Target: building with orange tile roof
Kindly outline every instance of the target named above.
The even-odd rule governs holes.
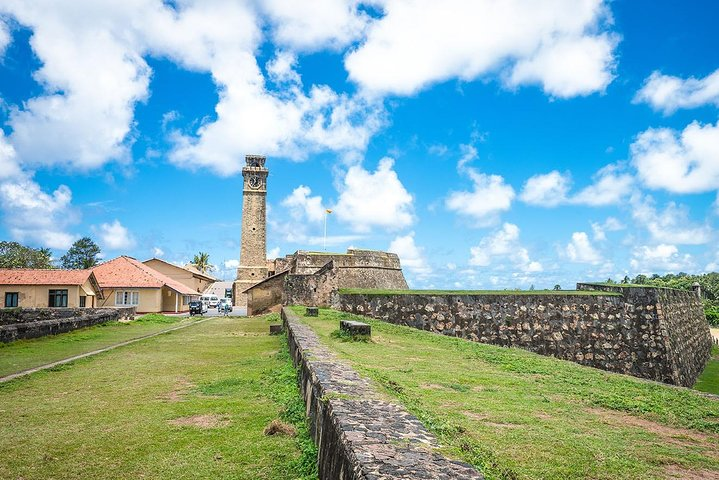
[[[0,307],[5,308],[21,307],[26,308],[55,307],[96,307],[104,300],[102,291],[92,270],[29,269],[0,269]]]
[[[183,312],[188,310],[190,301],[198,298],[198,291],[129,256],[121,256],[96,266],[92,270],[102,291],[104,299],[100,302],[99,307],[118,306],[135,306],[138,313],[170,312]]]
[[[218,280],[213,277],[200,271],[192,265],[188,264],[183,267],[179,266],[158,258],[152,258],[143,262],[144,264],[161,273],[187,286],[200,294],[204,292],[211,285]]]

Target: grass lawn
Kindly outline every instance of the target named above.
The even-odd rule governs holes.
[[[317,457],[304,424],[304,409],[296,383],[296,374],[289,359],[285,337],[268,335],[268,320],[278,321],[276,315],[255,318],[219,317],[200,324],[15,380],[0,385],[0,479],[116,479],[120,478],[213,479],[272,479],[317,478],[313,468]],[[265,436],[262,430],[277,417],[294,426],[299,432],[296,437],[284,435]],[[118,339],[114,326],[91,329],[96,347],[107,340],[102,334]],[[36,341],[35,354],[42,357],[43,341],[56,350],[61,336]],[[32,355],[26,352],[26,363],[32,363]]]
[[[707,365],[694,386],[694,389],[714,394],[719,395],[719,346],[714,345],[712,348],[712,356]]]
[[[482,470],[489,479],[606,479],[719,478],[719,401],[707,399],[687,389],[680,389],[586,367],[516,349],[509,349],[451,338],[321,308],[319,317],[302,317],[317,332],[323,342],[403,404],[437,435],[447,455],[470,462]],[[356,318],[372,324],[371,342],[353,342],[334,334],[341,318]],[[305,308],[294,309],[302,316]]]
[[[62,334],[26,340],[20,340],[6,344],[0,342],[0,377],[99,349],[138,337],[154,333],[197,320],[197,317],[172,317],[153,314],[140,317],[134,321],[125,323],[117,322],[112,322],[85,328]]]

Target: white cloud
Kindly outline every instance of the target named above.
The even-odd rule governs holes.
[[[487,226],[496,223],[501,212],[509,210],[515,195],[514,189],[510,185],[506,184],[502,176],[484,174],[474,169],[469,168],[465,170],[473,182],[473,191],[467,191],[451,192],[445,202],[447,208],[473,219],[477,226]]]
[[[601,263],[602,259],[600,254],[592,245],[586,233],[584,232],[573,232],[571,241],[566,247],[566,256],[573,262],[580,263],[597,264]]]
[[[460,144],[460,150],[462,154],[457,164],[458,171],[466,171],[468,165],[472,162],[478,158],[478,150],[474,145],[470,144]]]
[[[394,238],[387,251],[395,253],[400,257],[400,261],[403,268],[408,270],[419,277],[426,277],[432,273],[432,269],[427,262],[422,248],[416,245],[413,231],[408,234]]]
[[[147,98],[150,71],[135,43],[137,36],[129,27],[133,6],[103,10],[99,4],[77,1],[71,9],[61,3],[13,2],[0,8],[9,12],[23,25],[31,26],[33,31],[31,46],[43,65],[33,73],[34,79],[44,87],[44,93],[24,102],[21,108],[11,109],[9,123],[13,130],[12,141],[23,163],[31,166],[54,165],[83,170],[97,167],[112,159],[128,159],[134,104]]]
[[[546,174],[540,174],[530,177],[525,184],[519,199],[531,205],[547,207],[553,207],[564,204],[570,204],[592,206],[605,206],[619,203],[626,197],[630,195],[634,184],[634,179],[632,175],[624,171],[624,164],[610,164],[597,171],[593,176],[593,183],[574,194],[570,194],[572,183],[571,177],[568,172],[563,174],[555,170]]]
[[[719,188],[719,123],[704,125],[694,121],[680,133],[674,130],[666,128],[655,129],[651,128],[639,134],[636,140],[631,146],[632,161],[638,172],[639,177],[649,188],[662,189],[675,193],[699,193]]]
[[[155,258],[159,258],[163,256],[164,256],[165,253],[161,248],[157,247],[153,247],[152,252],[153,250],[153,255]]]
[[[76,238],[72,235],[66,232],[68,226],[77,221],[77,216],[71,207],[72,193],[66,185],[60,185],[51,195],[42,191],[39,185],[31,180],[23,178],[17,180],[0,183],[0,196],[5,217],[5,221],[13,238],[19,241],[26,241],[46,247],[60,249],[68,249]]]
[[[294,70],[297,63],[296,55],[289,52],[278,52],[273,60],[269,61],[266,67],[268,73],[269,79],[276,83],[286,83],[301,84],[301,76]]]
[[[338,201],[333,210],[340,220],[350,225],[352,229],[358,232],[369,232],[374,226],[390,230],[397,230],[409,226],[414,222],[413,205],[413,198],[402,184],[393,168],[394,162],[391,158],[385,157],[379,163],[376,171],[372,173],[357,165],[350,167],[345,176]]]
[[[2,59],[6,49],[11,42],[12,41],[12,37],[7,24],[1,17],[0,20],[0,59]]]
[[[664,75],[657,71],[653,72],[646,80],[643,86],[635,97],[634,102],[639,103],[644,102],[649,104],[653,109],[662,111],[666,114],[670,114],[679,109],[685,109],[694,108],[708,104],[712,104],[719,107],[719,68],[712,73],[703,78],[697,79],[693,77],[686,79],[673,76]]]
[[[470,248],[471,257],[468,264],[475,266],[487,267],[499,263],[498,267],[502,268],[502,264],[509,262],[510,264],[526,273],[539,272],[543,270],[541,263],[531,260],[527,249],[520,244],[519,240],[520,230],[518,226],[510,223],[505,223],[502,228],[483,238],[477,246]]]
[[[305,219],[311,222],[319,222],[323,221],[325,213],[325,208],[322,204],[322,196],[311,196],[311,188],[301,185],[282,201],[282,205],[290,209],[293,217],[297,220]]]
[[[280,247],[274,247],[267,252],[267,259],[272,260],[279,257],[280,255]]]
[[[631,267],[635,272],[646,274],[664,272],[676,272],[693,268],[693,260],[690,254],[680,254],[676,246],[669,244],[660,244],[655,246],[640,246],[634,249],[632,254],[633,256],[630,262]]]
[[[231,259],[229,260],[224,260],[223,265],[225,270],[230,270],[235,269],[239,267],[239,260],[237,259]]]
[[[109,250],[126,250],[134,247],[136,243],[133,237],[130,233],[127,228],[122,225],[119,220],[115,219],[112,223],[103,223],[96,229],[103,247]]]
[[[13,130],[12,142],[24,164],[31,166],[57,165],[82,170],[97,168],[109,161],[130,161],[130,147],[134,141],[134,107],[148,98],[151,71],[144,58],[149,55],[168,58],[187,69],[210,73],[218,89],[219,99],[215,121],[203,121],[194,133],[173,130],[170,134],[175,146],[169,157],[175,164],[189,168],[204,167],[226,176],[241,170],[243,154],[250,151],[302,159],[314,152],[328,150],[353,158],[363,151],[369,139],[384,122],[383,105],[336,92],[324,85],[312,85],[305,92],[295,71],[291,53],[279,54],[268,66],[270,79],[285,82],[271,91],[254,56],[263,40],[262,22],[251,3],[187,0],[172,5],[154,0],[139,0],[111,5],[91,0],[74,0],[72,9],[63,3],[15,2],[0,6],[0,13],[5,13],[33,30],[31,46],[43,65],[33,76],[44,88],[44,92],[10,111],[9,123]],[[285,19],[304,28],[310,23],[342,33],[343,25],[323,25],[327,19],[317,15],[305,20],[294,14]],[[337,40],[336,36],[325,37],[328,42]],[[289,23],[280,25],[292,29]]]
[[[606,232],[612,232],[621,230],[625,228],[625,227],[620,221],[613,217],[608,217],[602,225],[602,223],[592,222],[591,224],[595,241],[606,241]]]
[[[509,86],[538,83],[551,95],[561,97],[586,94],[603,90],[613,77],[613,50],[617,42],[616,38],[600,31],[609,18],[608,9],[602,0],[552,0],[545,2],[522,0],[499,2],[488,0],[453,0],[442,2],[427,0],[388,0],[383,4],[384,16],[370,24],[365,42],[345,58],[345,65],[350,77],[367,91],[379,94],[411,95],[432,84],[454,78],[468,81],[499,72]]]
[[[593,184],[583,189],[571,198],[571,203],[592,206],[603,206],[617,204],[624,198],[631,194],[634,181],[633,176],[623,171],[623,166],[616,164],[610,164],[599,170],[593,177]]]
[[[614,67],[613,50],[618,42],[615,36],[605,35],[587,36],[580,38],[566,38],[542,45],[534,56],[521,60],[516,64],[509,77],[508,83],[513,86],[536,83],[543,86],[545,92],[553,96],[563,98],[586,95],[596,92],[603,92],[614,78]],[[573,68],[566,68],[569,64]]]
[[[17,177],[21,176],[21,170],[18,164],[16,152],[13,146],[8,142],[3,130],[0,127],[0,180]]]
[[[568,174],[563,174],[555,170],[546,174],[541,174],[533,176],[527,180],[519,197],[524,202],[533,205],[548,207],[552,207],[566,202],[568,193],[571,185],[571,179]]]
[[[688,207],[671,202],[668,203],[663,211],[657,210],[651,197],[642,198],[637,194],[631,201],[633,219],[640,225],[646,228],[655,242],[675,244],[698,245],[708,243],[711,239],[712,229],[707,225],[696,225],[690,221]]]
[[[316,50],[320,48],[339,48],[360,37],[366,27],[369,17],[358,9],[359,1],[351,0],[314,0],[310,2],[300,2],[281,0],[265,0],[259,4],[270,17],[273,27],[275,42],[299,50]]]

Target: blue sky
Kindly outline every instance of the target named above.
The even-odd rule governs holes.
[[[334,209],[328,220],[328,250],[343,251],[349,246],[396,251],[411,285],[419,288],[542,288],[647,273],[714,271],[718,268],[717,227],[719,176],[719,38],[716,34],[719,10],[715,2],[560,0],[347,1],[194,1],[0,0],[0,238],[52,248],[58,258],[75,239],[88,234],[100,244],[107,259],[125,253],[143,260],[155,256],[184,263],[200,250],[208,252],[221,277],[232,279],[239,255],[242,180],[240,172],[246,153],[268,156],[268,255],[283,255],[299,249],[322,249],[323,209]]]

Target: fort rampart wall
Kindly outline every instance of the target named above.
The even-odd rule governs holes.
[[[368,292],[360,293],[333,293],[332,306],[336,309],[433,332],[480,342],[523,349],[610,371],[682,386],[692,386],[710,357],[711,338],[700,299],[692,292],[661,288],[578,284],[576,291],[504,293],[500,291],[474,294],[425,294]]]

